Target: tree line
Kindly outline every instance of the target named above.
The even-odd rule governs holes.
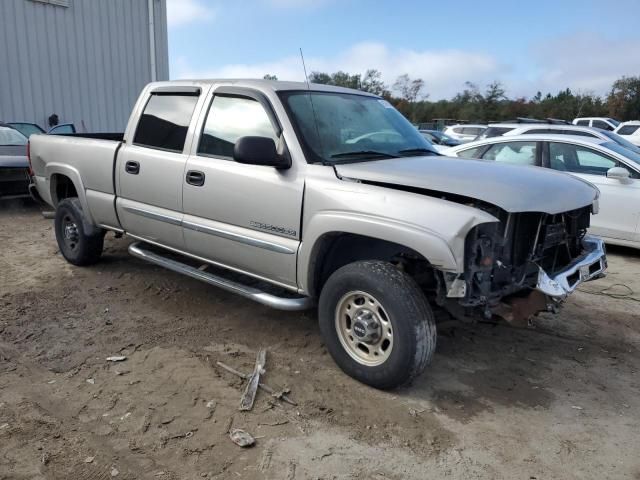
[[[334,85],[361,90],[382,96],[392,103],[396,108],[414,123],[430,122],[434,119],[451,119],[485,123],[495,121],[513,120],[518,117],[543,118],[551,118],[569,120],[583,116],[604,116],[616,118],[623,121],[640,119],[640,76],[622,77],[613,83],[607,95],[599,96],[592,93],[577,93],[568,88],[555,94],[549,93],[544,95],[539,91],[532,97],[509,98],[502,83],[498,81],[491,82],[483,88],[472,82],[466,82],[462,90],[449,99],[429,101],[428,87],[422,79],[411,78],[406,74],[400,75],[392,85],[387,85],[382,79],[382,73],[375,69],[369,69],[363,74],[352,74],[341,71],[333,73],[313,72],[308,76],[311,83]],[[265,79],[278,79],[273,75],[265,75]]]

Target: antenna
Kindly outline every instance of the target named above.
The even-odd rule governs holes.
[[[311,106],[312,112],[314,119],[315,128],[318,140],[318,146],[320,150],[323,157],[322,159],[324,164],[324,151],[322,147],[322,144],[319,129],[317,117],[314,105],[309,82],[305,63],[302,48],[299,49],[302,62],[305,79],[307,87],[309,101]]]

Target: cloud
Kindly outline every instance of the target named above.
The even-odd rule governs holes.
[[[580,33],[552,39],[533,49],[532,57],[536,67],[536,72],[531,87],[535,90],[555,92],[568,87],[575,91],[592,92],[601,95],[607,93],[614,81],[623,76],[637,75],[640,70],[640,40],[636,38],[611,39],[599,34],[587,33]]]
[[[216,17],[216,12],[212,7],[203,5],[199,0],[167,0],[167,16],[168,26],[171,28],[181,27],[196,22],[209,21]]]
[[[319,71],[331,73],[340,70],[352,73],[363,73],[370,68],[375,68],[382,72],[384,81],[390,86],[399,75],[406,73],[412,78],[422,78],[425,82],[425,91],[430,94],[431,99],[449,98],[462,89],[465,81],[470,80],[482,85],[497,78],[507,69],[492,56],[484,53],[455,50],[431,50],[391,49],[381,43],[373,42],[358,43],[335,56],[305,57],[308,72]],[[304,73],[298,52],[294,50],[291,55],[270,61],[257,63],[238,63],[203,69],[191,67],[185,58],[178,58],[172,69],[174,78],[260,78],[267,73],[276,75],[280,80],[304,80]]]

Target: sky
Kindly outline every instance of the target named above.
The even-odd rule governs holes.
[[[467,80],[482,87],[494,80],[502,82],[510,97],[531,97],[538,91],[554,93],[568,87],[577,92],[604,95],[616,79],[624,75],[640,75],[640,37],[637,33],[640,19],[640,0],[528,0],[438,1],[420,0],[167,0],[169,35],[170,77],[174,79],[195,78],[261,78],[266,74],[274,74],[281,80],[305,80],[299,50],[303,50],[307,71],[363,73],[370,67],[380,70],[386,83],[391,86],[398,75],[404,74],[425,80],[425,91],[431,100],[449,98],[463,89]]]

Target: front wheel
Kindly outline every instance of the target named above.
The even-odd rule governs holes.
[[[377,388],[388,389],[408,384],[423,371],[432,358],[436,344],[436,330],[434,316],[423,293],[412,278],[388,262],[376,261],[361,261],[344,266],[332,274],[324,286],[319,299],[319,321],[322,334],[330,354],[343,371],[359,381]]]

